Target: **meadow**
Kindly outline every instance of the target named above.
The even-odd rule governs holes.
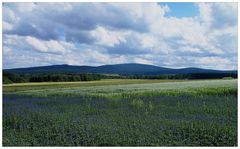
[[[237,79],[225,80],[146,80],[117,79],[115,80],[107,80],[84,82],[46,83],[26,83],[3,85],[3,146],[237,146]]]

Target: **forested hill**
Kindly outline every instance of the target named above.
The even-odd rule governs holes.
[[[84,81],[88,81],[104,79],[208,79],[231,78],[237,78],[237,71],[224,71],[204,69],[195,68],[173,69],[155,66],[150,65],[136,64],[120,64],[116,65],[107,65],[95,67],[91,66],[81,66],[59,65],[47,66],[39,67],[25,68],[11,69],[7,69],[3,70],[3,84],[11,83],[32,82],[59,82]]]
[[[21,74],[27,74],[48,73],[90,73],[105,74],[109,74],[130,75],[152,75],[173,74],[179,74],[200,73],[233,73],[233,72],[237,73],[237,71],[236,70],[230,71],[224,71],[207,69],[193,68],[173,69],[161,67],[150,65],[131,63],[127,64],[123,64],[109,65],[98,66],[96,67],[90,66],[82,66],[62,65],[43,66],[39,67],[22,68],[12,69],[5,69],[4,72],[14,73]]]

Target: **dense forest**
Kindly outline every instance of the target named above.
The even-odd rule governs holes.
[[[166,75],[168,74],[160,75],[124,75],[108,74],[104,74],[84,73],[46,73],[28,74],[23,74],[4,72],[3,70],[3,84],[17,83],[32,82],[64,82],[85,81],[90,81],[104,79],[209,79],[230,78],[237,78],[237,73],[201,73],[181,74],[172,74]]]
[[[34,82],[64,82],[83,81],[90,81],[103,79],[107,78],[111,78],[110,76],[98,74],[90,74],[86,73],[80,74],[62,73],[58,73],[50,74],[52,73],[46,74],[41,74],[43,73],[35,74],[21,74],[15,73],[3,72],[3,83],[6,84],[15,83]]]
[[[162,75],[137,75],[127,76],[127,78],[134,79],[213,79],[230,78],[237,78],[237,73],[190,73],[188,74],[172,74],[166,75],[168,74]]]

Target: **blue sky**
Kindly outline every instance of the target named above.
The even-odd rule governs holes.
[[[170,11],[171,12],[166,13],[166,16],[169,17],[176,17],[180,18],[185,17],[194,17],[199,15],[199,8],[198,10],[197,5],[196,3],[184,2],[177,2],[179,3],[173,2],[162,2],[158,4],[163,5],[167,5],[169,7]]]
[[[226,70],[237,69],[237,3],[5,3],[3,6],[3,68],[13,68],[39,66],[60,64],[79,65],[90,65],[95,66],[108,64],[131,63],[138,63],[149,64],[172,68],[195,67]]]

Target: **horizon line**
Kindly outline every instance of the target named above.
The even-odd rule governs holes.
[[[2,70],[6,70],[19,69],[26,69],[39,67],[43,67],[58,66],[64,66],[62,65],[70,66],[83,67],[81,66],[92,67],[98,67],[112,65],[117,65],[132,64],[145,65],[158,67],[172,69],[184,69],[189,68],[202,69],[211,70],[226,71],[238,71],[238,69],[233,69],[229,70],[225,69],[213,69],[209,68],[195,67],[180,67],[176,68],[175,66],[175,68],[171,67],[160,66],[152,64],[136,63],[118,63],[114,64],[105,64],[96,66],[92,65],[80,65],[64,64],[57,64],[37,66],[24,67],[10,68],[2,68]]]

